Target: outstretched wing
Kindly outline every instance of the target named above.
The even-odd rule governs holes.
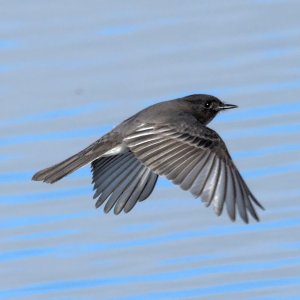
[[[212,204],[217,215],[221,214],[225,202],[230,218],[234,221],[236,217],[236,207],[243,221],[248,223],[248,212],[257,220],[259,220],[253,204],[254,203],[263,209],[263,208],[250,191],[234,164],[227,150],[225,144],[216,132],[204,126],[194,125],[185,126],[181,125],[173,126],[161,124],[142,124],[132,133],[125,137],[124,141],[137,158],[158,175],[164,175],[185,190],[189,190],[196,198],[200,196],[207,206]]]
[[[114,206],[114,213],[118,214],[123,210],[128,213],[135,205],[138,201],[142,201],[149,197],[153,190],[157,180],[158,175],[154,174],[150,169],[145,166],[136,158],[132,152],[128,151],[128,152],[116,155],[106,157],[102,157],[92,162],[93,180],[95,191],[94,198],[98,198],[96,204],[97,208],[103,204],[106,200],[104,210],[107,214]]]

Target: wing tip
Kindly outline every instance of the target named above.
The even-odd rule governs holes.
[[[264,211],[266,210],[264,206],[256,199],[254,197],[253,201],[258,207]]]

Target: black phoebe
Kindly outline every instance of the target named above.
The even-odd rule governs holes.
[[[32,179],[49,183],[53,183],[85,165],[91,162],[95,193],[94,198],[98,198],[96,204],[97,209],[106,201],[104,210],[107,214],[114,206],[114,213],[118,214],[122,211],[129,212],[138,201],[142,201],[149,197],[154,188],[159,175],[163,175],[183,189],[188,190],[196,197],[200,197],[208,206],[212,203],[217,216],[221,214],[225,202],[229,217],[234,221],[236,217],[236,206],[243,222],[248,223],[248,212],[259,222],[253,203],[263,209],[262,205],[257,200],[250,191],[233,162],[224,142],[216,132],[206,126],[220,111],[238,107],[235,105],[225,104],[216,97],[203,94],[197,94],[153,105],[141,111],[123,122],[111,131],[85,149],[65,160],[53,166],[37,172]]]

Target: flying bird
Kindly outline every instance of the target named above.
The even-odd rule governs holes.
[[[249,213],[255,220],[259,221],[255,206],[264,209],[249,189],[234,163],[221,137],[213,130],[206,126],[220,111],[236,108],[236,105],[226,104],[214,96],[203,94],[197,94],[155,104],[141,111],[124,121],[85,149],[61,162],[38,172],[33,176],[33,180],[53,183],[61,179],[84,165],[91,163],[96,203],[96,209],[105,203],[104,210],[107,214],[113,207],[115,215],[123,211],[128,212],[139,202],[148,198],[154,189],[158,176],[163,175],[184,190],[188,190],[196,197],[200,197],[207,206],[212,205],[216,214],[221,215],[225,203],[229,217],[233,222],[236,218],[236,211],[246,224],[249,220]]]

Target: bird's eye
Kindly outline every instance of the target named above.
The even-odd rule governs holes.
[[[211,108],[212,106],[212,101],[208,100],[207,102],[206,100],[205,107],[206,108]]]

